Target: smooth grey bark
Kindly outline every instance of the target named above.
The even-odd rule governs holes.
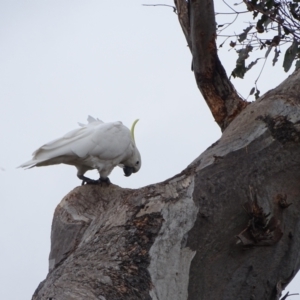
[[[300,269],[300,84],[300,70],[292,75],[276,88],[249,105],[228,125],[221,138],[203,153],[181,173],[163,182],[135,190],[123,189],[114,185],[107,187],[88,185],[76,188],[65,197],[56,208],[53,220],[51,238],[51,251],[49,259],[49,274],[36,290],[32,299],[54,300],[89,299],[113,300],[118,299],[193,300],[220,299],[225,300],[244,299],[279,299],[282,291]]]

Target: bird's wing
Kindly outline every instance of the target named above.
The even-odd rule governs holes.
[[[84,137],[89,135],[89,131],[87,126],[73,130],[62,137],[54,140],[45,144],[32,153],[33,158],[18,167],[32,167],[55,158],[61,157],[61,161],[56,159],[56,163],[62,163],[64,157],[69,156],[74,156],[72,149],[72,145],[77,141],[83,139]]]
[[[35,151],[31,160],[21,165],[20,167],[32,167],[36,165],[41,165],[63,163],[67,159],[75,158],[73,159],[83,158],[89,156],[96,156],[103,160],[114,160],[121,156],[127,155],[126,152],[132,142],[129,129],[124,126],[121,122],[105,123],[99,120],[95,120],[80,128],[71,131],[62,137],[54,140],[44,145]]]
[[[127,155],[126,151],[133,142],[131,137],[130,130],[121,123],[123,122],[113,122],[111,123],[104,123],[96,127],[93,133],[90,137],[91,139],[90,141],[93,145],[88,152],[89,155],[96,156],[100,157],[101,159],[108,160],[115,159],[121,156]]]

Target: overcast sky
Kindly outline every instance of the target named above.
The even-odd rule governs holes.
[[[122,121],[128,128],[136,118],[141,119],[136,128],[136,142],[142,156],[142,167],[139,173],[125,179],[122,169],[116,168],[110,176],[111,182],[126,188],[136,188],[162,181],[180,172],[209,146],[220,138],[221,133],[197,88],[191,68],[191,57],[175,14],[168,7],[144,7],[142,3],[166,3],[172,5],[172,1],[151,1],[51,0],[0,0],[0,92],[1,106],[0,131],[1,145],[0,170],[1,187],[0,191],[1,207],[0,229],[1,233],[0,262],[0,299],[11,300],[30,299],[38,284],[47,276],[51,225],[53,214],[56,206],[67,193],[80,184],[74,167],[62,165],[27,170],[15,169],[18,165],[30,159],[32,152],[45,143],[77,127],[77,122],[85,123],[88,114],[105,121]],[[280,66],[274,68],[267,66],[261,77],[259,84],[262,92],[274,87],[286,77]],[[247,96],[258,74],[258,68],[248,73],[245,80],[233,80],[242,96]],[[228,51],[228,46],[219,53],[229,74],[237,57],[234,51]],[[295,279],[290,290],[299,292],[299,279]],[[88,175],[98,179],[97,171],[92,171]],[[239,34],[242,26],[235,29]],[[216,11],[224,9],[218,5]]]

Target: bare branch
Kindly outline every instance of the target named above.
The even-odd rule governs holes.
[[[178,13],[176,11],[176,7],[171,5],[163,4],[141,4],[144,6],[162,6],[169,7],[173,8],[173,12],[176,13]]]
[[[201,0],[194,1],[176,0],[175,3],[178,13],[178,18],[192,54],[193,63],[193,68],[197,84],[213,115],[213,116],[223,131],[233,119],[247,106],[247,102],[240,97],[229,80],[217,54],[216,39],[216,28],[214,6],[212,0],[199,1]]]

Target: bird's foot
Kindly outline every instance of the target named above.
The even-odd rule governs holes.
[[[98,184],[99,182],[98,180],[94,180],[89,178],[82,175],[78,175],[78,178],[82,180],[82,184],[80,185],[91,184]]]
[[[109,178],[107,177],[105,178],[101,178],[101,176],[98,180],[98,182],[99,184],[109,186],[111,183]]]
[[[97,180],[91,179],[87,177],[86,177],[83,175],[77,175],[79,179],[83,180],[81,185],[90,184],[97,185],[95,184],[100,184],[102,185],[103,183],[108,186],[110,183],[110,181],[108,177],[106,178],[101,178],[101,177]]]

